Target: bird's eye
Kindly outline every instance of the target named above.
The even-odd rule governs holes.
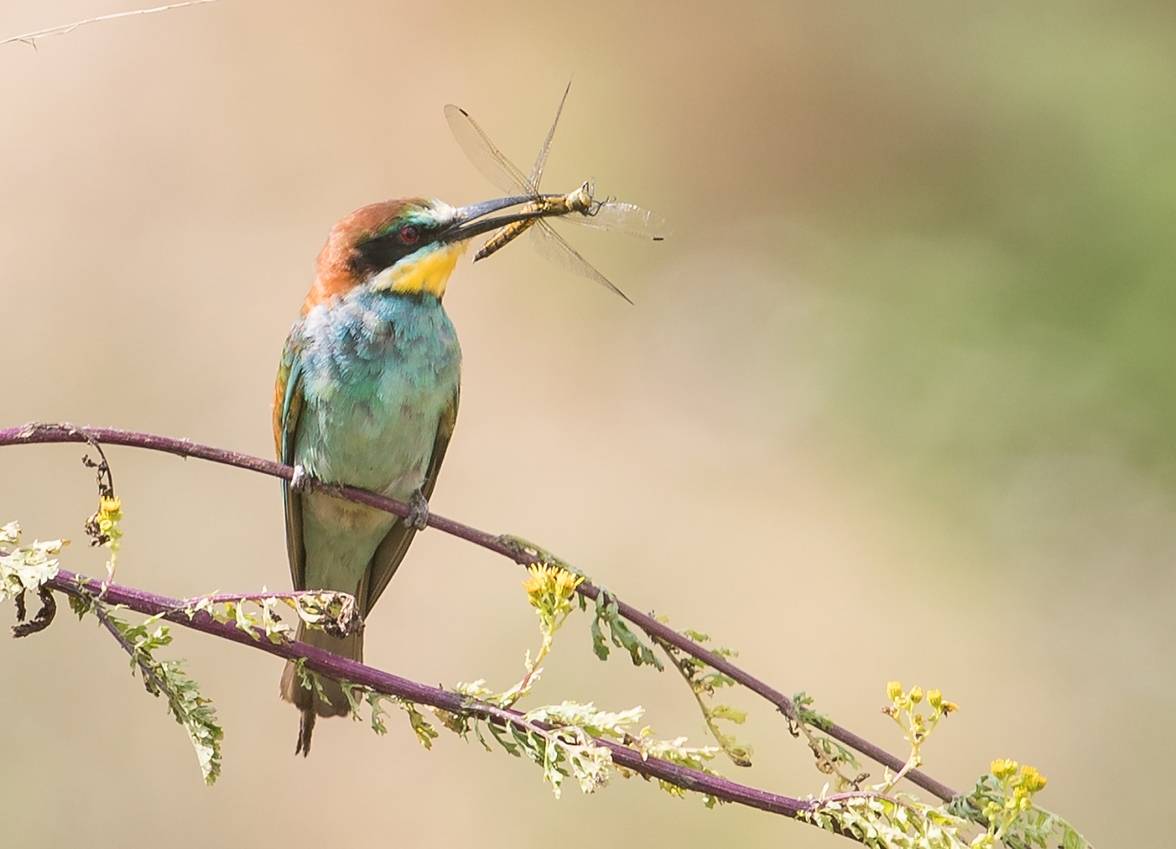
[[[403,225],[398,232],[398,237],[400,242],[405,245],[412,245],[417,243],[420,238],[420,230],[416,225]]]

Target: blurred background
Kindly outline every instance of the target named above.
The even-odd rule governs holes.
[[[329,225],[357,205],[417,193],[462,203],[496,195],[451,140],[441,106],[460,103],[526,168],[570,76],[574,81],[545,181],[563,190],[592,175],[602,190],[660,211],[674,224],[673,239],[652,246],[575,228],[574,243],[635,299],[634,307],[545,263],[523,243],[455,276],[446,301],[465,350],[461,414],[432,507],[446,516],[539,540],[630,601],[740,649],[745,667],[789,693],[803,689],[844,725],[901,752],[897,731],[879,712],[887,679],[938,687],[963,707],[926,747],[929,772],[962,789],[998,755],[1034,763],[1052,780],[1042,799],[1103,845],[1157,846],[1162,824],[1120,819],[1124,797],[1165,781],[1173,754],[1176,510],[1176,381],[1172,373],[1176,199],[1176,12],[1170,3],[764,4],[224,2],[87,27],[39,45],[0,47],[0,245],[4,375],[0,425],[55,419],[154,431],[269,456],[271,382]],[[184,656],[226,725],[224,777],[205,789],[185,735],[127,673],[127,660],[107,636],[63,613],[49,631],[26,641],[0,640],[4,844],[122,846],[128,834],[166,833],[170,846],[335,840],[526,847],[672,840],[676,846],[833,846],[835,838],[766,814],[669,798],[637,780],[555,802],[534,766],[445,735],[426,753],[397,717],[385,739],[344,720],[321,724],[310,759],[293,759],[297,715],[277,699],[280,662],[177,628],[173,656]],[[119,579],[174,596],[287,585],[279,487],[260,476],[118,448],[109,451],[127,515]],[[420,536],[370,623],[368,661],[420,681],[511,684],[537,634],[516,566],[433,531]],[[21,519],[29,538],[73,537],[67,567],[97,573],[105,557],[83,545],[95,488],[76,445],[3,449],[0,520]],[[566,625],[533,704],[570,698],[619,709],[641,703],[659,734],[705,741],[703,722],[679,679],[593,658],[584,616]],[[737,694],[757,763],[731,777],[793,795],[819,791],[821,777],[766,703]],[[0,9],[0,37],[140,5],[124,0],[7,0]]]

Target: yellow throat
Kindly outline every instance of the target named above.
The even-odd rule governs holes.
[[[444,295],[448,281],[459,259],[466,250],[468,242],[462,241],[436,247],[418,258],[407,257],[379,274],[373,282],[376,289],[405,294],[429,293],[439,298]]]

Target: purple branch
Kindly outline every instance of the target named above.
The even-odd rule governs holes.
[[[113,428],[79,427],[67,424],[30,423],[24,426],[0,430],[0,447],[12,444],[94,442],[140,448],[219,463],[287,480],[293,476],[293,468],[281,463],[180,439]],[[795,706],[787,696],[732,663],[650,616],[614,597],[620,615],[649,634],[704,662],[766,699],[792,720],[796,718]],[[503,538],[430,512],[427,522],[429,526],[502,555],[522,565],[529,565],[539,560],[536,556],[520,551]],[[410,514],[410,505],[359,488],[329,485],[308,478],[307,487],[403,517]],[[905,761],[841,726],[832,723],[819,729],[849,747],[896,772],[904,767]],[[911,770],[904,777],[945,802],[958,795],[953,789],[918,770]],[[600,593],[600,589],[585,581],[576,589],[580,594],[594,601]]]
[[[333,654],[305,643],[294,641],[272,643],[260,629],[252,629],[252,634],[231,623],[220,623],[201,610],[189,616],[184,601],[133,588],[86,578],[63,569],[44,586],[78,597],[101,598],[105,604],[120,605],[146,615],[162,614],[164,619],[183,626],[252,647],[286,659],[304,658],[309,669],[329,677],[368,687],[375,691],[456,714],[513,724],[527,731],[536,724],[525,720],[521,713],[469,699],[459,694],[419,683]],[[643,757],[639,751],[607,740],[594,739],[594,744],[608,748],[614,763],[645,777],[662,780],[687,790],[710,795],[722,800],[793,818],[815,806],[811,801],[776,794],[652,757]]]

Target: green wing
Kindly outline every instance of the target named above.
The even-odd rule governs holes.
[[[282,463],[294,465],[294,451],[298,422],[303,406],[303,395],[301,385],[301,365],[298,355],[297,345],[293,336],[287,340],[278,374],[275,389],[273,424],[277,456]],[[301,494],[291,491],[288,481],[282,481],[282,487],[285,510],[286,539],[293,589],[305,590],[305,552],[302,533],[302,513]]]
[[[362,605],[364,615],[372,608],[392,578],[404,557],[417,530],[402,520],[397,520],[377,548],[368,567],[368,586],[366,603]],[[427,500],[431,497],[443,459],[455,425],[460,391],[456,391],[440,418],[430,461],[422,488],[422,493]]]

